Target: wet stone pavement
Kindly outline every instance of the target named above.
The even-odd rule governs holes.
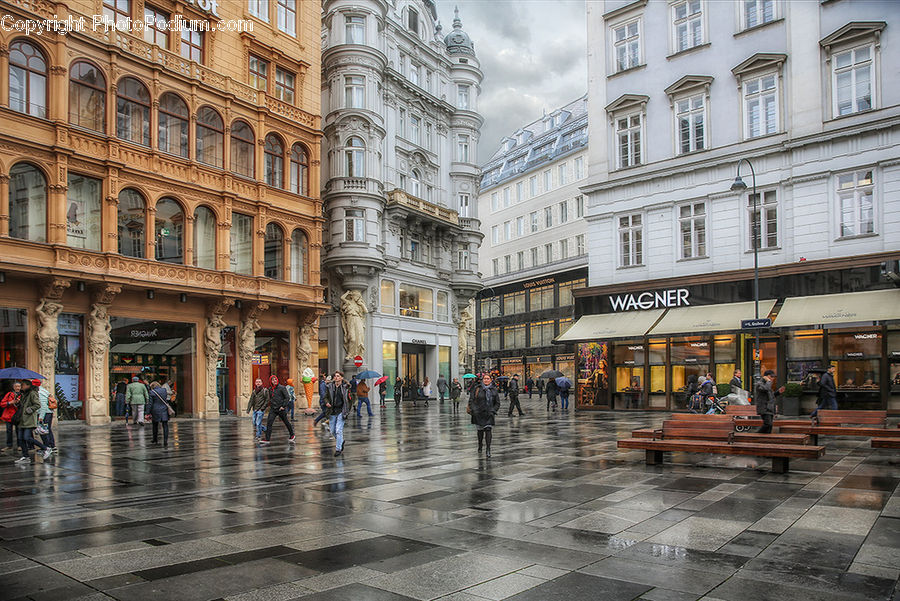
[[[16,465],[10,453],[0,456],[0,595],[3,600],[141,600],[394,601],[437,599],[445,601],[725,600],[900,600],[900,453],[869,448],[867,439],[822,437],[828,453],[818,461],[793,461],[790,474],[771,474],[769,460],[674,454],[662,466],[644,466],[642,451],[618,452],[615,439],[636,428],[659,424],[664,415],[589,413],[546,415],[536,400],[525,402],[525,418],[500,416],[490,460],[476,454],[474,431],[464,412],[453,414],[447,405],[377,409],[376,417],[349,420],[345,456],[333,458],[333,444],[308,418],[297,415],[297,445],[288,446],[283,426],[276,423],[271,447],[255,447],[249,418],[173,422],[169,448],[150,445],[150,431],[119,423],[100,428],[64,425],[58,428],[60,455],[33,465]]]

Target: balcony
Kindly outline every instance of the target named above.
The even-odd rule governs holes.
[[[433,220],[456,226],[460,226],[460,219],[457,212],[451,209],[434,204],[408,194],[404,191],[400,189],[394,189],[388,193],[387,207],[398,206],[411,210]]]

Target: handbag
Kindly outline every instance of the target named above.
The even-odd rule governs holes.
[[[158,397],[161,400],[165,406],[169,417],[174,417],[175,413],[174,409],[171,406],[168,402],[164,399],[154,390],[150,391]]]

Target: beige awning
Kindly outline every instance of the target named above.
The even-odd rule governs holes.
[[[900,320],[900,289],[889,289],[885,290],[790,298],[786,299],[773,325],[777,327],[804,326],[892,320]]]
[[[735,331],[741,329],[741,320],[755,318],[754,301],[734,303],[690,306],[675,308],[671,308],[650,333],[650,335],[682,334],[689,335],[693,333],[723,331]],[[761,300],[759,304],[759,318],[767,318],[776,302],[775,300]]]
[[[559,342],[588,341],[643,337],[663,313],[664,309],[613,313],[593,315],[587,315],[580,318],[564,333],[555,340]]]

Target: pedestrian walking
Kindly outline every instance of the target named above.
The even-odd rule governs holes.
[[[351,406],[349,386],[343,379],[343,373],[337,370],[333,375],[332,381],[326,388],[326,407],[329,415],[331,431],[336,443],[334,455],[338,456],[342,454],[345,442],[343,433],[345,421]]]
[[[557,385],[560,402],[561,410],[567,411],[569,407],[569,397],[571,386],[570,382],[567,380],[563,380],[561,385]]]
[[[386,401],[387,387],[386,378],[380,382],[378,389],[380,402],[380,407],[386,407]]]
[[[547,383],[545,388],[547,400],[547,410],[549,411],[552,405],[555,411],[557,407],[557,398],[558,388],[554,379],[551,378]]]
[[[277,376],[273,375],[270,380],[271,384],[269,395],[269,412],[266,426],[265,439],[259,442],[268,445],[270,442],[273,425],[276,419],[281,419],[288,431],[289,435],[288,443],[295,443],[295,433],[293,427],[287,417],[287,410],[289,402],[289,396],[286,387],[280,384]]]
[[[462,391],[462,386],[457,378],[453,378],[449,391],[450,395],[450,398],[453,403],[453,411],[456,412],[458,411],[459,402]]]
[[[429,400],[432,394],[432,387],[428,377],[426,376],[423,383],[422,388],[422,394],[424,398],[425,402],[425,406],[428,406]]]
[[[370,389],[365,380],[360,380],[356,387],[357,395],[356,411],[357,417],[361,417],[361,412],[362,404],[365,403],[367,408],[367,413],[370,417],[374,415],[372,411],[369,396]]]
[[[499,392],[490,374],[486,372],[482,378],[481,383],[473,386],[466,412],[471,414],[471,423],[476,425],[478,444],[478,453],[485,449],[486,457],[491,457],[492,430],[495,423],[494,417],[500,408]]]
[[[37,431],[40,435],[42,442],[54,453],[58,452],[55,442],[55,438],[52,428],[53,420],[57,404],[56,398],[52,396],[47,389],[42,386],[38,386],[38,392],[40,403]]]
[[[319,424],[319,422],[327,418],[327,413],[325,405],[326,389],[328,383],[331,382],[331,376],[328,376],[322,371],[319,381],[319,404],[321,412],[314,420],[314,426]],[[323,422],[323,428],[327,427]]]
[[[43,459],[47,459],[51,454],[50,448],[34,438],[34,432],[37,427],[40,404],[38,389],[42,382],[36,379],[31,381],[26,380],[22,382],[22,398],[21,403],[22,409],[21,420],[19,426],[19,439],[22,456],[16,461],[20,463],[29,460],[29,451],[33,448],[41,448]],[[30,461],[35,461],[36,454]]]
[[[440,374],[436,383],[438,391],[440,404],[443,404],[445,396],[448,390],[448,384],[446,379],[443,374]]]
[[[174,411],[169,402],[169,396],[168,389],[157,381],[152,383],[148,405],[148,412],[151,418],[152,426],[152,444],[158,444],[159,426],[162,425],[164,447],[168,446],[170,410]]]
[[[835,369],[835,365],[830,365],[822,376],[819,385],[819,401],[816,409],[812,412],[811,416],[815,417],[819,410],[838,410],[837,399],[837,392],[834,377]]]
[[[149,399],[148,388],[137,376],[134,376],[131,383],[126,387],[126,402],[131,408],[134,423],[143,428],[144,423],[144,407],[147,403]]]
[[[264,415],[269,404],[269,399],[270,395],[269,390],[263,386],[263,382],[261,378],[257,378],[255,382],[253,392],[252,390],[246,411],[251,417],[256,441],[261,440],[266,427],[263,422]]]
[[[543,380],[542,379],[538,379],[536,384],[538,392],[538,398],[539,400],[543,397],[545,389],[545,384]]]
[[[757,414],[761,416],[764,424],[756,431],[759,433],[771,433],[776,407],[776,397],[781,395],[784,391],[784,386],[774,391],[773,389],[776,378],[775,370],[766,370],[756,386],[754,398]]]
[[[520,416],[524,415],[524,413],[519,402],[519,387],[518,374],[514,374],[507,385],[507,392],[509,403],[508,417],[511,417],[513,413],[514,408],[518,410],[518,415]]]
[[[125,405],[126,393],[128,382],[127,378],[123,378],[116,384],[115,393],[115,415],[120,416],[126,415]]]
[[[2,451],[13,450],[18,443],[18,424],[15,420],[19,420],[21,416],[19,410],[21,405],[22,387],[21,382],[15,381],[13,384],[13,389],[5,394],[0,402],[0,420],[5,424],[6,430],[6,444]]]
[[[399,407],[402,400],[403,390],[403,380],[398,376],[397,376],[394,383],[394,398],[395,406]]]
[[[286,381],[286,388],[289,398],[288,409],[290,416],[290,421],[295,421],[294,415],[296,398],[295,391],[293,384],[293,380],[289,377]]]
[[[525,382],[525,390],[531,400],[533,391],[535,385],[534,380],[530,375]]]

